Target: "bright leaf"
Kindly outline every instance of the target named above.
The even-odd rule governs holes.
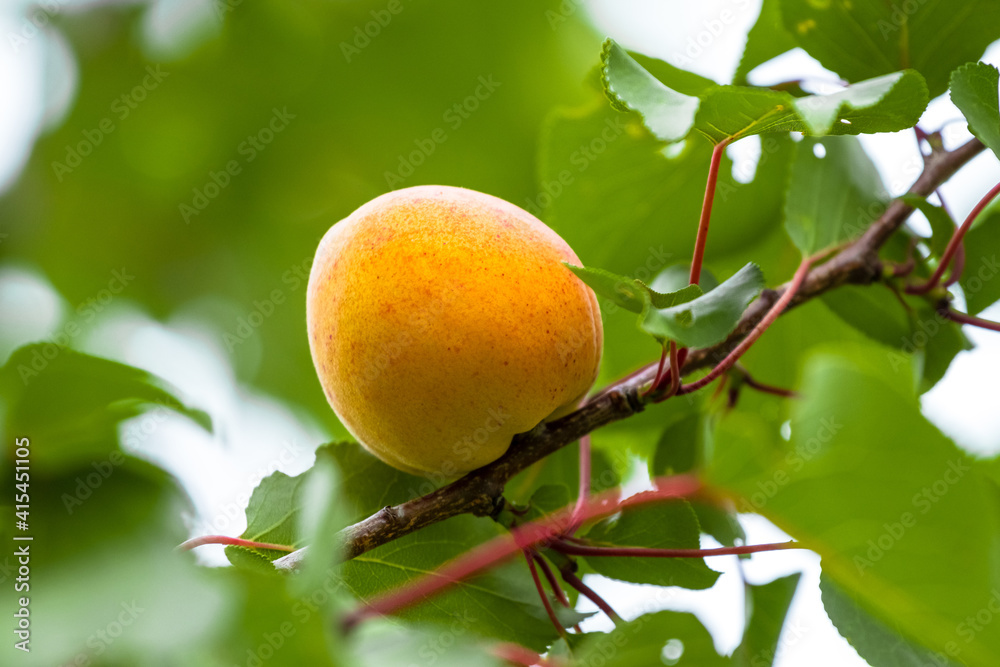
[[[1000,156],[1000,100],[998,100],[998,82],[1000,74],[995,66],[980,62],[965,65],[955,70],[952,75],[950,84],[952,101],[960,109],[967,120],[970,132],[978,138],[997,155]]]

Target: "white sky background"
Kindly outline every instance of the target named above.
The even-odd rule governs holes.
[[[154,321],[123,297],[112,303],[103,319],[77,343],[84,350],[151,370],[178,387],[189,403],[207,410],[215,420],[216,434],[211,437],[180,417],[138,418],[124,428],[136,436],[140,452],[175,473],[188,488],[198,514],[190,518],[191,534],[221,533],[238,536],[245,527],[244,506],[258,479],[276,469],[295,475],[312,465],[314,448],[331,436],[307,418],[263,393],[236,384],[217,333],[181,311],[165,322]],[[591,0],[584,2],[599,29],[628,47],[723,82],[729,81],[742,52],[744,37],[759,12],[760,0],[703,0],[698,3],[661,0]],[[25,1],[5,0],[0,7],[0,86],[8,103],[0,105],[0,192],[11,186],[44,124],[57,123],[71,103],[77,82],[75,67],[64,43],[50,33],[38,34],[15,53],[6,36],[24,25],[16,13]],[[922,399],[925,415],[968,450],[985,455],[1000,453],[1000,419],[989,369],[1000,368],[1000,335],[965,327],[977,348],[958,357],[944,379]],[[806,552],[791,551],[759,554],[743,564],[750,583],[764,583],[799,570],[805,573],[783,634],[776,666],[804,665],[848,667],[865,664],[837,633],[823,611],[818,589],[819,557]],[[732,557],[709,558],[710,566],[725,573],[712,590],[699,592],[630,585],[594,576],[587,581],[627,619],[657,607],[693,611],[712,632],[719,649],[728,652],[738,644],[742,631],[742,585]],[[0,364],[19,344],[46,338],[58,330],[72,312],[35,268],[0,260]],[[902,194],[911,182],[904,169],[919,157],[911,132],[861,137],[893,195]],[[942,190],[954,215],[961,219],[1000,177],[1000,165],[992,155],[983,154]],[[766,84],[807,76],[817,83],[837,79],[799,50],[757,69],[750,82]],[[933,101],[921,124],[931,131],[962,116],[946,97]],[[788,538],[760,516],[746,516],[744,521],[750,543],[781,541]],[[963,121],[946,125],[946,146],[953,147],[970,138]],[[204,547],[198,556],[208,564],[226,564],[221,547]],[[204,0],[159,0],[158,7],[201,6]],[[756,144],[746,140],[730,148],[735,154],[753,156]],[[598,614],[584,624],[586,629],[610,628],[610,623]],[[1000,63],[1000,49],[993,45],[984,60]],[[1000,319],[1000,305],[983,312],[986,318]],[[717,546],[707,537],[704,546]]]

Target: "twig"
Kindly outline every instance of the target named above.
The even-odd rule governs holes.
[[[184,551],[190,550],[199,546],[214,544],[218,544],[279,551],[293,552],[295,547],[277,544],[258,542],[218,535],[210,535],[190,539],[179,545],[176,549]]]

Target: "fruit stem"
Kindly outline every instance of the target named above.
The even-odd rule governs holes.
[[[593,602],[617,627],[623,620],[604,599],[589,587],[578,577],[569,571],[563,570],[560,574],[567,583]]]
[[[1000,183],[998,183],[976,204],[963,223],[953,234],[934,272],[927,282],[921,285],[911,285],[906,288],[906,293],[918,295],[926,294],[937,286],[952,260],[958,251],[963,239],[975,220],[982,211],[1000,192]],[[954,272],[952,276],[957,277],[958,273]]]
[[[584,546],[560,542],[553,544],[552,548],[565,554],[588,557],[655,557],[678,558],[700,558],[708,556],[737,555],[791,549],[805,549],[799,543],[792,541],[787,542],[704,549],[666,549],[660,548],[626,547]]]
[[[701,270],[716,186],[722,155],[731,140],[727,139],[722,141],[714,147],[711,158],[703,203],[691,266],[689,283],[694,284],[699,284]]]
[[[269,543],[258,542],[219,535],[210,535],[190,539],[179,545],[176,550],[186,551],[201,546],[211,544],[220,544],[234,546],[290,552],[294,551],[295,547],[284,545]]]
[[[806,257],[801,262],[788,288],[769,310],[764,317],[744,339],[715,367],[704,377],[692,383],[683,385],[679,389],[678,394],[686,394],[697,390],[707,385],[731,368],[750,347],[782,313],[792,300],[804,281],[811,265],[815,257]]]

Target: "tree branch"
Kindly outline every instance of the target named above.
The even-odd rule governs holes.
[[[496,461],[426,495],[380,511],[342,531],[345,557],[350,559],[381,545],[430,525],[461,514],[493,516],[503,508],[502,492],[507,481],[530,465],[602,426],[634,415],[644,409],[643,389],[655,378],[657,364],[653,363],[600,392],[580,409],[554,422],[541,424],[532,431],[516,436],[507,453]],[[897,199],[864,232],[828,261],[812,268],[789,303],[788,310],[842,284],[869,284],[881,278],[882,267],[878,250],[912,213],[914,208]],[[687,373],[719,363],[749,334],[788,288],[786,284],[771,290],[766,290],[746,310],[733,334],[724,342],[710,348],[690,350],[683,362],[682,372]],[[910,189],[909,194],[927,196],[985,148],[978,140],[974,139],[952,151],[938,151],[926,157],[924,170]],[[275,568],[294,571],[300,565],[308,546],[274,561]]]

